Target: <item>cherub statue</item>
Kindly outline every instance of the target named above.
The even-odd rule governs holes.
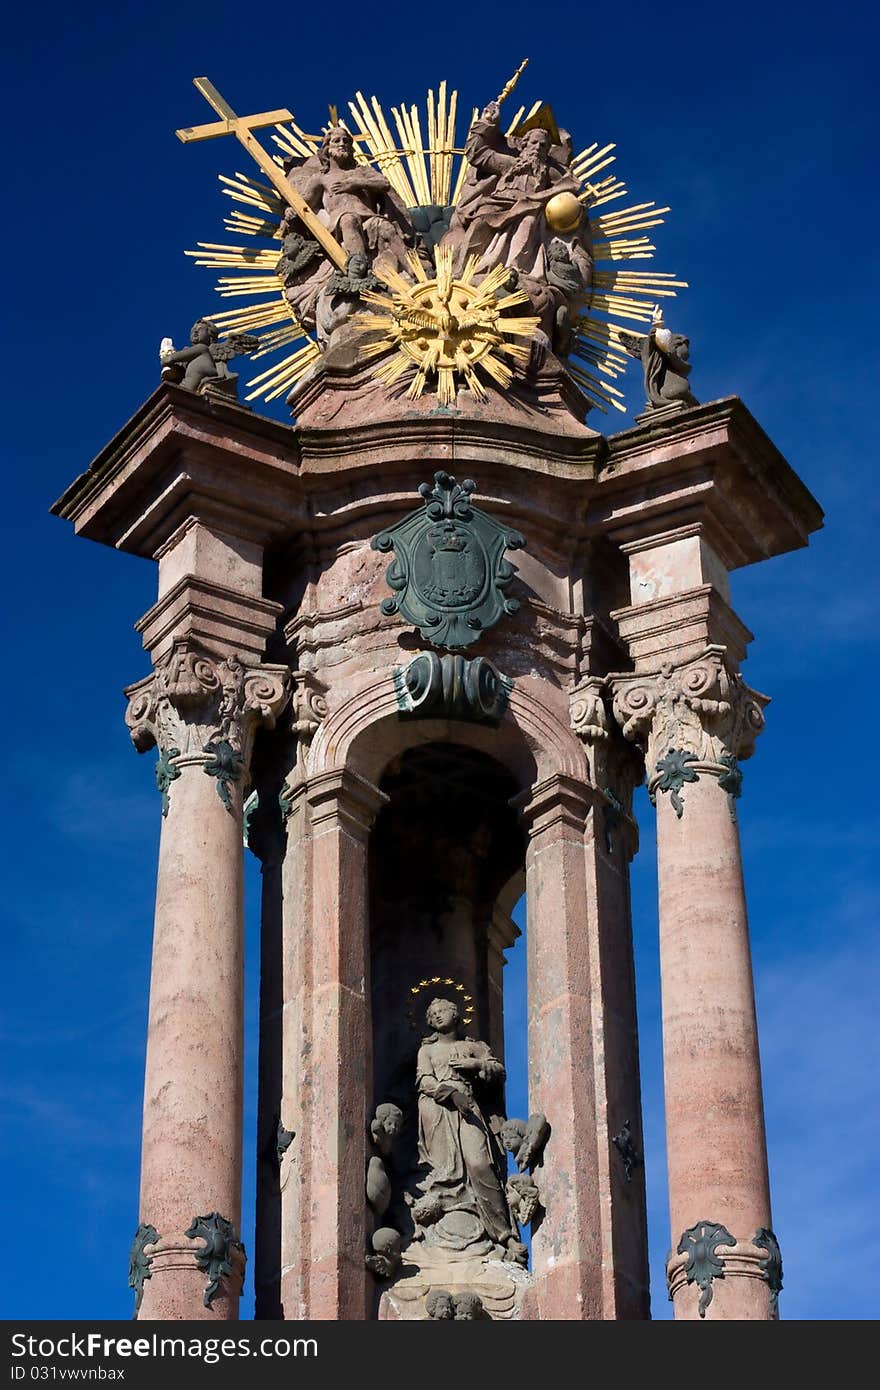
[[[452,1294],[448,1290],[437,1288],[430,1291],[426,1298],[425,1307],[429,1318],[440,1320],[453,1320],[455,1316],[455,1305]]]
[[[390,1157],[394,1140],[400,1132],[403,1122],[403,1112],[394,1103],[382,1103],[377,1107],[370,1125],[371,1138],[377,1151],[368,1160],[366,1176],[366,1192],[368,1203],[377,1217],[381,1218],[387,1210],[392,1197],[392,1187],[385,1160]]]
[[[298,322],[307,330],[314,330],[317,301],[320,291],[333,272],[333,265],[324,255],[318,242],[306,234],[295,210],[288,207],[281,224],[282,253],[277,266],[277,273],[284,286],[284,296],[296,314]]]
[[[469,1290],[465,1290],[453,1297],[455,1320],[481,1320],[484,1316],[484,1312],[482,1300],[476,1293]]]
[[[507,1181],[507,1193],[509,1205],[520,1227],[530,1224],[541,1203],[539,1190],[533,1178],[527,1174],[516,1174],[509,1177]]]
[[[365,1257],[366,1266],[380,1279],[391,1279],[401,1265],[401,1237],[397,1231],[389,1227],[380,1227],[373,1234],[371,1242],[373,1253]]]
[[[385,288],[383,284],[372,272],[367,254],[357,251],[349,256],[345,271],[333,271],[321,286],[316,303],[315,316],[318,341],[325,348],[334,331],[353,316],[361,306],[360,297],[363,291],[377,292]]]
[[[236,393],[237,373],[230,372],[227,364],[236,356],[251,352],[259,347],[259,339],[250,335],[233,335],[220,342],[220,334],[215,324],[208,319],[202,318],[193,325],[190,335],[190,347],[175,351],[171,339],[163,339],[160,349],[160,360],[162,367],[162,378],[178,384],[184,389],[196,392],[204,385],[212,381],[222,382],[231,395]]]
[[[376,1107],[374,1117],[370,1124],[371,1137],[379,1152],[386,1157],[390,1156],[394,1140],[400,1133],[403,1123],[403,1111],[395,1104],[388,1102],[383,1102]]]
[[[526,1121],[515,1119],[508,1119],[503,1122],[500,1129],[500,1139],[505,1149],[513,1154],[515,1163],[520,1173],[530,1172],[542,1162],[543,1152],[551,1132],[550,1126],[543,1114],[535,1113]]]
[[[690,389],[688,380],[691,370],[689,339],[683,335],[672,333],[664,324],[662,310],[658,304],[653,311],[651,328],[646,335],[620,332],[620,341],[628,354],[641,359],[648,407],[654,409],[675,405],[681,408],[699,404]]]

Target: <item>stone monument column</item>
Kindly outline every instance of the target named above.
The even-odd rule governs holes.
[[[760,1067],[747,917],[736,807],[743,779],[738,762],[751,754],[768,699],[746,686],[738,672],[749,636],[729,607],[726,573],[705,539],[697,534],[632,546],[634,604],[616,615],[635,662],[635,675],[614,677],[614,711],[626,735],[645,748],[647,783],[657,811],[660,946],[668,1171],[672,1250],[666,1272],[677,1318],[768,1319],[775,1316],[779,1281],[778,1248],[772,1232]]]
[[[243,884],[242,793],[254,730],[261,719],[271,723],[288,696],[285,667],[245,668],[235,656],[220,660],[178,652],[130,690],[127,721],[137,748],[158,748],[156,778],[163,804],[157,885],[144,1101],[139,1237],[146,1265],[139,1315],[159,1319],[236,1318],[245,1260],[240,1234],[243,1055]]]
[[[366,1224],[364,1173],[371,1067],[367,874],[367,841],[375,816],[387,797],[353,770],[331,770],[296,781],[282,793],[288,814],[287,849],[284,865],[284,970],[283,1121],[297,1134],[282,1162],[282,1302],[286,1319],[363,1320],[370,1317],[374,1297],[372,1280],[365,1266]]]
[[[640,1097],[629,911],[628,864],[635,847],[633,823],[614,793],[573,777],[557,774],[533,786],[524,813],[530,830],[526,861],[529,1021],[529,1109],[552,1117],[552,1137],[540,1183],[545,1214],[533,1234],[532,1253],[537,1311],[532,1304],[528,1316],[559,1320],[646,1318],[649,1314],[646,1227],[640,1145]],[[590,710],[595,712],[588,681],[572,704],[583,737]],[[630,1125],[640,1147],[622,1145]],[[593,768],[604,766],[601,754],[593,758]]]

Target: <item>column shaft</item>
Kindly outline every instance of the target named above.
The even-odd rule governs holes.
[[[742,1244],[771,1223],[761,1078],[747,917],[737,823],[716,777],[705,774],[680,792],[685,812],[679,818],[668,794],[657,793],[658,872],[668,1175],[673,1249],[682,1234],[702,1220],[721,1224]],[[712,1317],[766,1319],[771,1316],[768,1286],[754,1266],[754,1278],[728,1277],[714,1280]],[[675,1317],[699,1317],[696,1288],[676,1280]]]
[[[207,1308],[202,1297],[209,1277],[196,1266],[193,1255],[204,1243],[184,1236],[196,1216],[217,1212],[240,1231],[243,1052],[243,882],[240,787],[229,784],[231,813],[218,796],[217,781],[196,764],[184,767],[173,786],[172,803],[162,825],[157,886],[145,1084],[140,1206],[141,1220],[157,1229],[160,1240],[144,1290],[140,1316],[150,1319],[237,1318],[238,1280],[225,1279]]]
[[[283,1188],[286,1257],[281,1289],[286,1315],[331,1320],[364,1320],[373,1314],[374,1284],[365,1266],[367,1215],[364,1182],[369,1094],[372,1084],[368,965],[367,835],[382,794],[352,773],[327,773],[313,779],[295,801],[287,858],[298,853],[299,865],[289,869],[299,895],[286,912],[285,1084],[294,1087],[295,1162],[298,1170],[289,1201]],[[299,944],[286,941],[298,918],[305,930]]]
[[[592,1045],[591,972],[584,852],[585,797],[581,789],[569,779],[553,778],[535,789],[529,811],[535,814],[526,858],[530,1111],[545,1113],[553,1128],[540,1179],[544,1216],[533,1233],[532,1254],[538,1318],[564,1320],[602,1318],[604,1303],[599,1183],[597,1165],[595,1084]]]

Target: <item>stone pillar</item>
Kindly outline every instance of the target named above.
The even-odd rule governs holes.
[[[127,722],[137,749],[158,748],[157,781],[163,802],[156,903],[145,1085],[139,1229],[132,1261],[140,1265],[141,1317],[160,1319],[236,1318],[245,1262],[240,1232],[243,1047],[243,889],[242,794],[253,731],[261,719],[271,723],[287,698],[285,668],[269,667],[248,670],[233,656],[219,662],[179,651],[129,691]]]
[[[635,974],[631,921],[630,864],[638,848],[638,830],[632,811],[634,787],[644,779],[642,756],[621,736],[611,716],[604,678],[587,676],[570,692],[570,721],[585,746],[593,792],[584,845],[591,971],[591,1005],[596,1097],[596,1111],[605,1304],[604,1318],[645,1320],[651,1316]]]
[[[738,760],[749,755],[763,724],[764,697],[749,689],[730,665],[730,647],[715,644],[682,663],[663,662],[656,673],[615,678],[615,711],[625,734],[645,745],[649,789],[657,807],[660,942],[668,1171],[672,1246],[667,1272],[676,1318],[768,1319],[776,1315],[778,1248],[772,1233],[760,1070],[748,930],[736,809],[742,778]],[[639,620],[631,609],[621,627]]]
[[[609,797],[587,782],[557,774],[533,786],[524,813],[530,829],[526,860],[529,1023],[529,1109],[547,1115],[553,1129],[539,1178],[545,1215],[533,1233],[532,1254],[536,1304],[530,1304],[530,1316],[556,1320],[643,1318],[650,1314],[642,1173],[630,1174],[630,1202],[622,1201],[626,1180],[623,1161],[612,1139],[629,1120],[640,1142],[640,1113],[628,901],[628,851],[615,850],[605,813]]]
[[[285,859],[284,976],[285,980],[283,1116],[297,1134],[282,1168],[282,1301],[286,1319],[363,1320],[372,1317],[375,1284],[366,1269],[367,1212],[364,1183],[369,1099],[372,1090],[371,1031],[369,1015],[367,841],[375,816],[386,799],[377,788],[353,772],[333,769],[289,788],[288,844]]]

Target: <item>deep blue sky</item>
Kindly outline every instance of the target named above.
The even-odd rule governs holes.
[[[216,0],[209,5],[18,5],[5,20],[6,239],[5,466],[7,480],[6,793],[2,1136],[7,1244],[16,1257],[3,1282],[0,1311],[5,1317],[128,1317],[127,1251],[137,1220],[137,1173],[153,886],[159,818],[150,757],[138,760],[124,728],[121,687],[148,670],[133,624],[155,598],[152,565],[75,539],[46,509],[156,385],[158,340],[184,341],[193,318],[215,306],[209,276],[181,255],[198,240],[223,240],[217,173],[251,169],[227,141],[183,148],[172,130],[210,118],[190,79],[206,73],[240,111],[288,106],[309,129],[361,87],[387,102],[422,99],[426,88],[446,76],[466,106],[492,98],[523,56],[532,57],[521,94],[549,99],[579,145],[614,140],[633,198],[671,204],[656,263],[691,282],[669,321],[691,334],[699,398],[739,393],[827,510],[827,528],[807,550],[734,575],[734,603],[756,636],[745,675],[774,699],[740,802],[762,1042],[776,1230],[786,1258],[782,1316],[803,1319],[867,1318],[878,1314],[876,1279],[865,1239],[877,1210],[876,996],[877,992],[876,603],[876,267],[876,25],[867,5],[782,7],[746,0],[734,7],[630,3],[620,16],[579,4],[540,6],[239,6]],[[665,1206],[652,810],[641,798],[642,844],[634,879],[655,1317],[669,1316],[661,1272],[669,1238]],[[248,881],[249,1026],[256,996],[256,875]],[[519,1008],[511,1007],[514,1057]]]

